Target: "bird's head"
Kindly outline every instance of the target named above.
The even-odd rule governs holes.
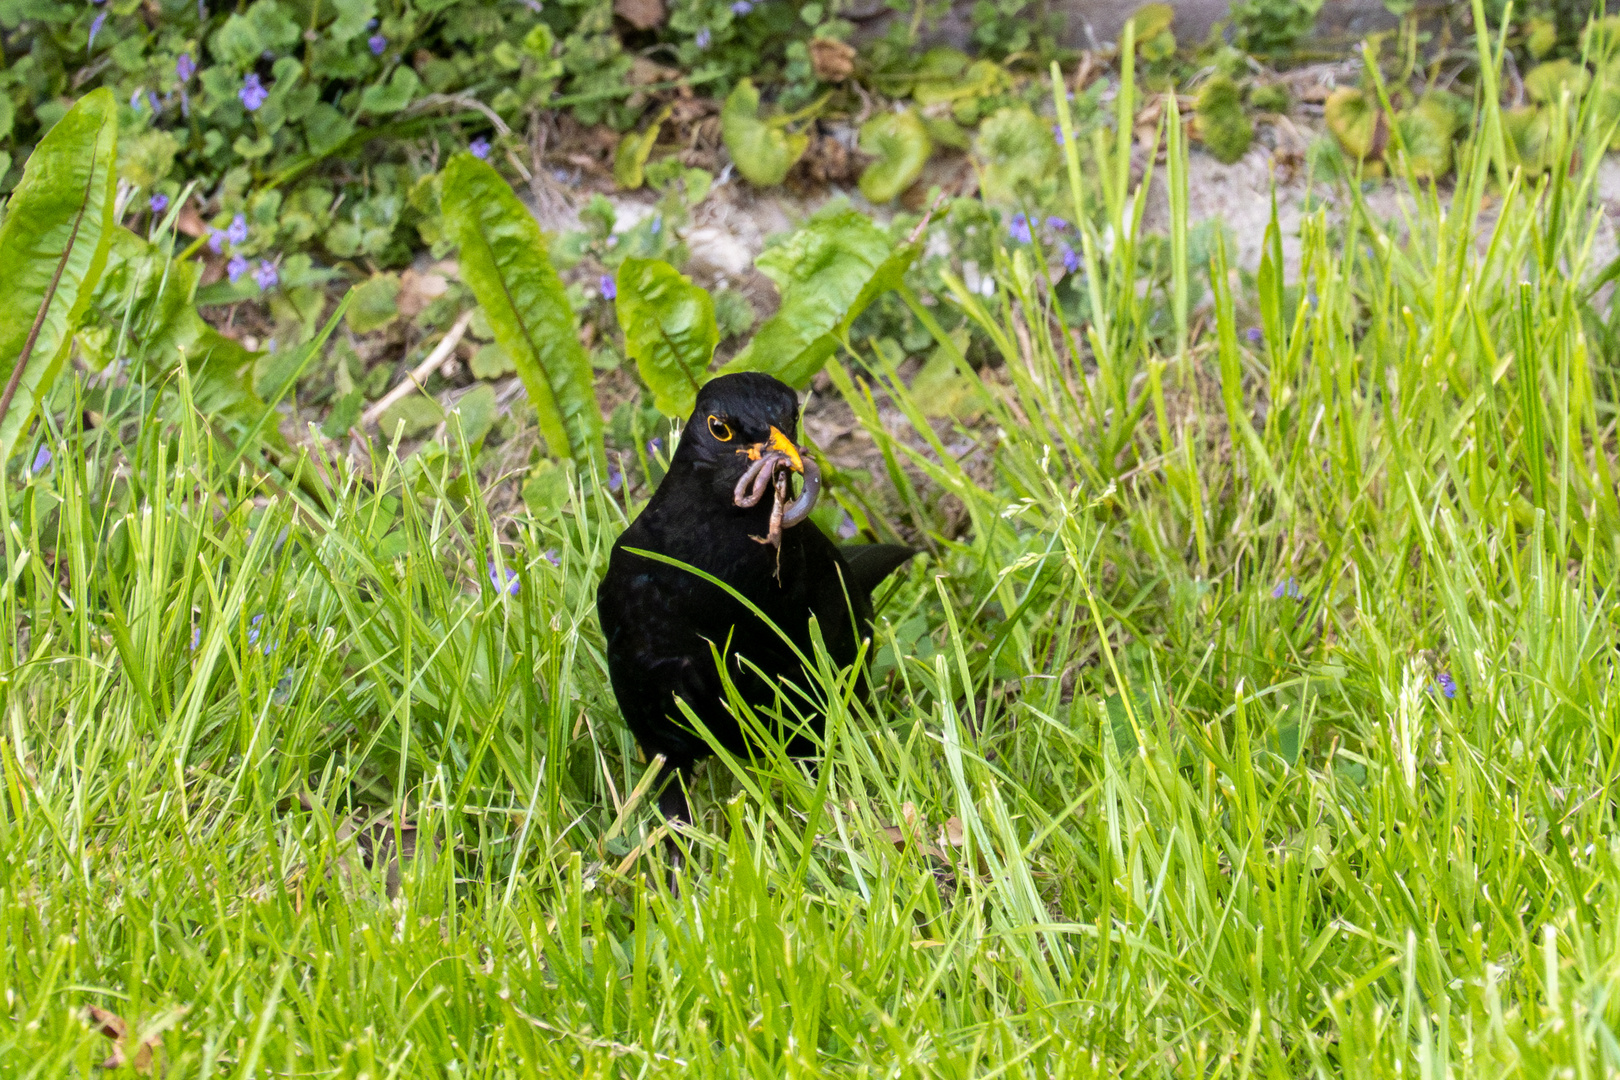
[[[748,507],[762,504],[778,472],[799,472],[803,477],[803,491],[784,511],[782,525],[789,528],[807,518],[819,495],[821,483],[818,466],[792,441],[799,421],[799,401],[794,391],[779,380],[758,372],[742,372],[717,377],[700,388],[693,414],[683,432],[674,460],[704,479],[717,497],[730,505]]]

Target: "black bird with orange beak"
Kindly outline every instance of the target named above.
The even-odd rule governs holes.
[[[665,477],[644,510],[616,541],[598,595],[598,610],[606,641],[610,679],[626,722],[648,756],[663,754],[668,783],[658,805],[668,819],[692,820],[684,792],[684,775],[711,748],[687,723],[674,699],[681,698],[727,751],[747,757],[750,740],[726,705],[711,643],[724,654],[730,676],[744,700],[755,706],[770,706],[781,691],[803,712],[811,711],[807,675],[792,648],[736,598],[691,571],[633,553],[636,549],[668,556],[724,582],[765,614],[807,658],[814,656],[809,623],[815,617],[830,657],[843,667],[852,664],[872,622],[871,589],[915,552],[896,545],[837,546],[808,518],[821,490],[819,469],[790,438],[799,422],[799,399],[788,385],[761,373],[739,373],[716,378],[703,386]],[[790,734],[785,748],[796,757],[813,753],[814,743],[802,734]],[[795,498],[789,485],[797,472],[803,488]],[[810,724],[819,736],[824,720],[815,713]]]

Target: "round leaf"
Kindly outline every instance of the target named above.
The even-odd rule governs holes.
[[[861,192],[873,203],[888,202],[910,187],[922,173],[933,147],[927,128],[916,112],[909,110],[901,113],[882,113],[867,121],[860,130],[858,145],[861,151],[877,158],[863,173],[859,181]]]

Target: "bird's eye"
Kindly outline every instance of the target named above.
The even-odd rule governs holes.
[[[717,440],[723,442],[731,441],[734,433],[727,423],[710,414],[707,419],[710,434]]]

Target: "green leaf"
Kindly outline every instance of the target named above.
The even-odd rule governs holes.
[[[350,41],[364,33],[370,21],[377,14],[375,0],[332,0],[332,7],[337,13],[337,17],[325,30],[332,40],[341,44]]]
[[[1524,89],[1534,102],[1542,104],[1555,104],[1563,90],[1567,88],[1574,103],[1578,104],[1590,81],[1590,74],[1585,67],[1577,64],[1568,59],[1560,59],[1536,65],[1523,76]]]
[[[8,459],[43,395],[49,391],[67,355],[73,332],[88,306],[106,261],[114,226],[117,132],[117,108],[111,91],[103,88],[84,96],[41,140],[26,163],[21,181],[11,195],[0,234],[0,330],[0,379],[15,389],[0,418],[0,465]],[[37,335],[25,355],[37,323]]]
[[[806,385],[832,355],[852,322],[877,296],[898,286],[919,249],[914,243],[897,247],[886,233],[852,208],[836,207],[818,213],[783,243],[768,249],[755,261],[758,269],[776,283],[783,299],[776,313],[762,325],[747,347],[723,368],[723,372],[762,370],[794,386]]]
[[[740,81],[725,101],[721,114],[722,137],[739,173],[752,184],[764,187],[780,184],[808,147],[808,135],[787,133],[779,123],[770,123],[759,118],[759,94],[750,79]]]
[[[422,85],[414,70],[405,66],[396,67],[390,79],[386,84],[380,83],[367,87],[362,94],[360,103],[361,111],[377,115],[389,114],[402,110],[414,99]]]
[[[627,132],[620,141],[615,154],[613,169],[616,184],[622,189],[633,190],[640,188],[644,182],[644,169],[656,142],[663,123],[670,113],[670,107],[666,106],[643,133]]]
[[[442,200],[445,216],[461,247],[460,266],[462,277],[483,308],[495,338],[517,369],[536,411],[539,427],[553,453],[596,462],[605,476],[603,426],[588,358],[579,341],[566,292],[547,256],[547,243],[537,223],[499,174],[488,164],[464,152],[452,158],[445,170]]]
[[[397,299],[400,289],[400,280],[396,274],[378,273],[353,288],[352,302],[345,316],[350,330],[359,335],[385,327],[398,317]]]
[[[1382,157],[1387,139],[1387,121],[1383,113],[1364,91],[1353,87],[1340,87],[1329,96],[1324,106],[1324,118],[1329,129],[1345,154],[1356,161]]]
[[[497,415],[497,401],[494,388],[486,383],[478,383],[458,400],[451,411],[452,415],[459,415],[462,433],[469,447],[475,449],[492,427]]]
[[[1012,203],[1027,200],[1041,183],[1055,175],[1057,166],[1056,144],[1048,123],[1037,117],[1027,106],[1020,105],[1001,109],[983,122],[975,142],[975,151],[980,163],[981,189],[986,201]]]
[[[695,285],[668,263],[654,259],[627,258],[620,266],[617,278],[616,312],[629,356],[635,361],[643,382],[652,390],[656,407],[667,416],[684,418],[692,411],[696,394],[720,338],[712,299],[707,291]]]
[[[1442,91],[1435,91],[1424,95],[1414,106],[1398,115],[1396,125],[1414,176],[1422,179],[1437,178],[1449,173],[1452,167],[1452,145],[1456,132],[1467,121],[1466,112],[1471,110],[1469,104],[1459,97]],[[1465,111],[1459,116],[1458,103]]]
[[[888,202],[910,187],[920,176],[933,150],[932,140],[923,119],[913,109],[900,113],[884,112],[867,121],[860,130],[858,145],[861,151],[877,158],[860,176],[859,189],[873,203]]]

